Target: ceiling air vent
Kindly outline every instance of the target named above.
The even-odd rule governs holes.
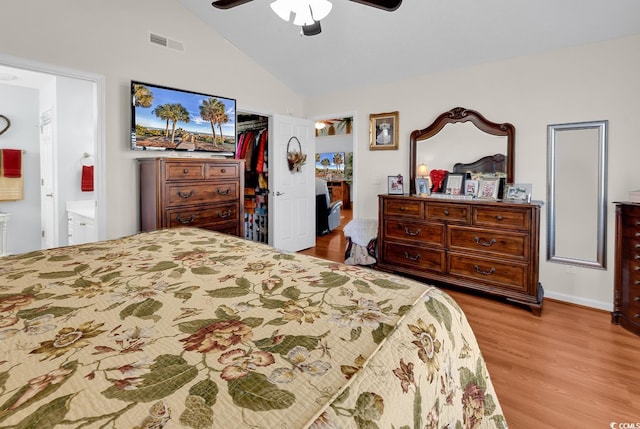
[[[154,33],[150,33],[150,37],[149,39],[150,43],[169,48],[175,50],[180,51],[184,51],[183,43],[168,38]]]

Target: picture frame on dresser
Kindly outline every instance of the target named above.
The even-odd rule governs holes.
[[[395,176],[388,176],[388,193],[391,195],[400,195],[404,194],[402,175],[397,175]]]
[[[449,173],[446,177],[445,181],[444,192],[445,194],[456,195],[464,195],[464,181],[465,175],[461,173]]]
[[[530,200],[532,192],[532,184],[517,183],[515,184],[506,184],[505,189],[504,196],[504,200],[509,201],[518,201],[525,202]]]
[[[481,178],[479,181],[478,198],[485,199],[490,199],[495,200],[498,198],[501,178]]]
[[[479,181],[477,180],[472,179],[470,180],[465,180],[464,189],[464,194],[466,195],[470,195],[475,198],[478,194]]]

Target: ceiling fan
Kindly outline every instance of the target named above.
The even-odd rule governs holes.
[[[320,20],[327,16],[330,11],[332,6],[330,2],[326,0],[276,0],[271,3],[271,7],[284,21],[289,21],[291,14],[295,14],[294,24],[302,27],[302,34],[306,36],[318,35],[321,31]],[[403,0],[350,0],[350,1],[364,5],[388,11],[395,11],[401,4]],[[229,9],[249,2],[253,0],[217,0],[212,2],[212,6],[221,9]]]

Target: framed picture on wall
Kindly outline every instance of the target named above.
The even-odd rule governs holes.
[[[370,114],[370,150],[398,150],[398,133],[399,111],[387,113],[375,114]]]

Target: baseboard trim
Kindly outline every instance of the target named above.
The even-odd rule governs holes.
[[[552,300],[564,302],[581,306],[605,311],[610,312],[613,306],[611,303],[581,298],[573,296],[555,292],[545,290],[545,298],[548,298]]]

